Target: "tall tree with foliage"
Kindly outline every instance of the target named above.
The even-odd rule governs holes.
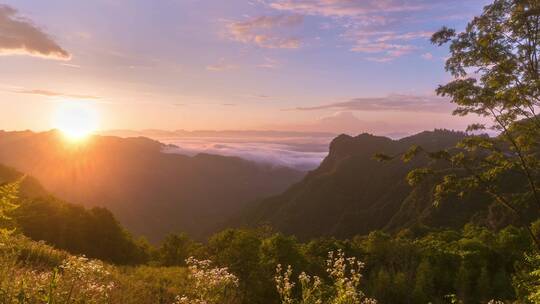
[[[538,60],[540,55],[540,2],[533,0],[497,0],[485,7],[482,14],[471,21],[463,32],[458,33],[453,29],[444,27],[432,36],[432,42],[437,45],[449,44],[450,56],[446,63],[446,68],[455,79],[437,89],[437,95],[448,96],[457,107],[453,114],[458,116],[477,115],[490,122],[486,124],[473,124],[468,127],[469,136],[452,149],[434,152],[415,146],[401,156],[405,162],[420,154],[426,155],[435,161],[432,166],[415,170],[408,175],[409,182],[414,185],[431,175],[440,178],[434,194],[436,204],[448,195],[464,195],[473,189],[485,192],[512,214],[513,218],[527,228],[538,250],[540,250],[540,239],[532,233],[530,226],[540,213],[540,118],[537,113],[540,108],[540,81]],[[488,131],[498,133],[495,137],[477,134]]]
[[[158,259],[160,264],[164,266],[186,266],[186,261],[189,257],[197,255],[201,249],[202,245],[197,243],[192,240],[184,233],[178,234],[170,234],[167,236],[158,250]]]
[[[19,205],[15,202],[18,198],[18,194],[20,186],[22,179],[11,183],[7,183],[3,185],[0,185],[0,235],[5,235],[10,234],[14,231],[9,226],[11,219],[9,213],[16,209]]]

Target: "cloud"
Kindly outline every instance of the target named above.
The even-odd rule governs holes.
[[[260,16],[246,21],[234,22],[228,24],[228,28],[229,34],[232,40],[243,43],[256,45],[263,48],[296,49],[301,46],[301,40],[297,37],[286,36],[282,33],[276,32],[278,30],[286,30],[283,32],[288,32],[288,29],[300,25],[303,21],[303,16],[299,15],[278,15],[276,16]]]
[[[422,54],[421,57],[426,60],[431,60],[435,57],[429,52]]]
[[[354,135],[367,132],[379,135],[391,135],[396,138],[396,133],[410,133],[411,130],[418,130],[423,128],[415,128],[405,121],[391,121],[376,119],[372,116],[361,119],[356,116],[352,111],[338,111],[315,119],[310,121],[299,122],[294,124],[274,125],[267,125],[265,128],[277,130],[293,130],[301,132],[322,132],[336,134],[344,133]]]
[[[82,67],[81,66],[76,64],[66,63],[61,63],[60,65],[71,68],[74,68],[78,69]]]
[[[254,94],[256,95],[251,95],[254,97],[264,99],[270,98],[272,96],[261,94]]]
[[[384,97],[362,98],[355,98],[348,101],[333,103],[325,105],[309,107],[299,107],[287,110],[303,111],[326,110],[353,111],[370,111],[379,112],[386,111],[409,112],[426,112],[449,113],[453,108],[449,100],[445,98],[434,96],[426,96],[404,95],[397,94]]]
[[[72,57],[68,52],[61,47],[47,34],[40,29],[29,20],[20,16],[17,10],[7,5],[0,4],[0,55],[27,55],[62,60],[68,60]]]
[[[204,153],[238,157],[255,162],[263,164],[268,164],[276,166],[294,168],[300,170],[311,170],[316,168],[327,154],[329,144],[333,137],[333,135],[327,137],[311,136],[307,134],[304,136],[286,137],[280,136],[265,138],[254,137],[250,138],[224,137],[220,138],[212,137],[206,138],[202,137],[192,138],[173,138],[159,139],[160,141],[178,146],[178,147],[167,147],[164,152],[183,154],[192,156],[200,153]]]
[[[310,15],[318,15],[330,17],[352,17],[369,14],[386,12],[384,13],[394,12],[415,11],[424,9],[429,6],[429,1],[416,1],[394,0],[342,0],[278,0],[269,5],[275,9]]]
[[[275,69],[279,67],[280,65],[280,64],[277,60],[267,57],[265,57],[264,60],[265,61],[261,63],[256,65],[257,68],[266,69]]]
[[[342,28],[341,38],[350,43],[350,51],[364,54],[367,60],[378,62],[388,62],[408,54],[419,52],[432,34],[432,21],[438,18],[455,12],[464,4],[460,1],[436,0],[267,0],[267,6],[279,11],[325,18],[324,23],[324,28]]]
[[[210,71],[219,72],[225,71],[238,69],[239,68],[238,65],[226,62],[225,59],[222,58],[217,64],[209,65],[206,68],[206,70]]]
[[[352,112],[348,111],[339,111],[330,115],[319,118],[312,126],[316,130],[332,130],[333,132],[346,133],[357,133],[370,132],[390,129],[387,123],[378,121],[365,121],[361,120],[357,117]]]
[[[348,32],[345,36],[348,40],[353,41],[354,45],[352,46],[351,51],[362,53],[374,54],[376,56],[371,56],[366,59],[378,62],[386,62],[391,61],[397,58],[412,53],[420,48],[407,42],[419,39],[427,39],[432,36],[432,32],[424,31],[399,33],[391,31],[367,31],[361,30]]]
[[[100,96],[88,95],[74,94],[70,94],[59,92],[40,89],[21,89],[19,90],[13,90],[14,93],[36,95],[48,97],[62,97],[76,99],[100,99]]]

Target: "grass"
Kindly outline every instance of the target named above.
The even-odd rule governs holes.
[[[45,303],[49,304],[90,303],[120,303],[124,304],[137,303],[174,303],[177,297],[189,291],[190,285],[187,269],[179,267],[169,267],[165,268],[148,266],[128,267],[119,267],[107,264],[97,260],[91,260],[81,256],[74,256],[41,243],[32,241],[22,236],[2,236],[0,244],[0,304]]]

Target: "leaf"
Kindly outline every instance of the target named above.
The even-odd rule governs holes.
[[[5,184],[0,186],[0,219],[5,220],[11,220],[9,213],[19,207],[18,206],[17,202],[20,185],[25,177],[22,178],[12,183]],[[11,234],[14,230],[10,230],[5,227],[0,227],[0,234]]]
[[[429,168],[418,168],[420,169],[411,170],[413,171],[409,172],[406,178],[407,182],[412,186],[416,186],[424,180],[429,176],[434,174],[433,170]]]
[[[440,150],[442,151],[439,151],[428,153],[428,156],[433,159],[438,160],[448,160],[452,157],[451,156],[449,152],[445,150]]]
[[[394,157],[381,153],[378,153],[373,156],[374,159],[380,162],[386,162],[390,161],[394,159]]]
[[[409,162],[414,158],[420,153],[424,150],[421,147],[417,145],[414,145],[410,147],[408,151],[403,154],[402,159],[405,162]]]

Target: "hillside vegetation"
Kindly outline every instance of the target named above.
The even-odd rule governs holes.
[[[498,232],[468,224],[463,230],[447,230],[418,233],[408,229],[392,235],[377,231],[345,240],[322,238],[303,243],[265,227],[254,229],[228,229],[211,236],[205,244],[196,242],[183,235],[169,235],[159,247],[137,243],[116,223],[110,213],[102,209],[98,212],[55,200],[30,196],[44,194],[38,183],[29,176],[21,181],[21,174],[6,167],[0,167],[3,176],[13,182],[2,185],[1,200],[7,226],[0,243],[0,298],[6,303],[134,303],[296,303],[298,293],[314,301],[323,299],[324,304],[341,298],[353,303],[373,303],[373,297],[381,303],[447,303],[453,298],[468,303],[484,303],[491,299],[512,300],[529,298],[536,287],[527,283],[537,277],[538,259],[532,254],[529,261],[523,261],[523,253],[529,251],[532,245],[526,231],[521,228],[509,227]],[[79,254],[99,258],[110,263],[89,259]],[[353,257],[362,263],[352,263],[344,257]],[[20,187],[19,196],[3,189],[15,190]],[[34,204],[44,204],[45,208],[33,209]],[[343,286],[339,278],[348,278]],[[134,266],[119,266],[119,264],[139,264]],[[117,224],[104,226],[103,221]],[[41,240],[50,244],[65,251],[55,249]],[[301,300],[297,303],[317,303]],[[363,277],[353,275],[362,271]],[[24,217],[25,213],[38,216]],[[540,222],[535,230],[540,232]]]
[[[139,264],[145,262],[149,259],[145,241],[136,240],[120,225],[111,212],[106,209],[98,207],[87,209],[81,206],[61,201],[45,191],[39,182],[29,176],[25,176],[21,173],[11,168],[0,165],[0,185],[14,182],[22,178],[18,199],[17,208],[11,211],[9,215],[11,222],[10,227],[30,238],[38,241],[42,241],[75,254],[84,254],[89,257],[120,264]]]
[[[455,146],[457,142],[465,138],[464,133],[441,130],[430,132],[424,132],[399,140],[365,134],[354,137],[343,134],[332,141],[329,154],[318,168],[310,173],[300,182],[292,186],[282,194],[260,201],[255,207],[248,209],[240,221],[252,225],[267,223],[279,230],[306,239],[323,236],[350,237],[376,230],[398,231],[405,228],[459,228],[475,218],[484,223],[488,220],[490,200],[480,193],[472,194],[464,199],[450,197],[437,207],[433,205],[432,189],[435,184],[429,181],[412,188],[405,179],[412,169],[430,164],[430,160],[426,158],[419,158],[406,164],[398,159],[384,164],[374,158],[376,153],[397,154],[414,145],[422,146],[427,150],[440,150]],[[494,228],[502,227],[509,222],[489,223]]]

